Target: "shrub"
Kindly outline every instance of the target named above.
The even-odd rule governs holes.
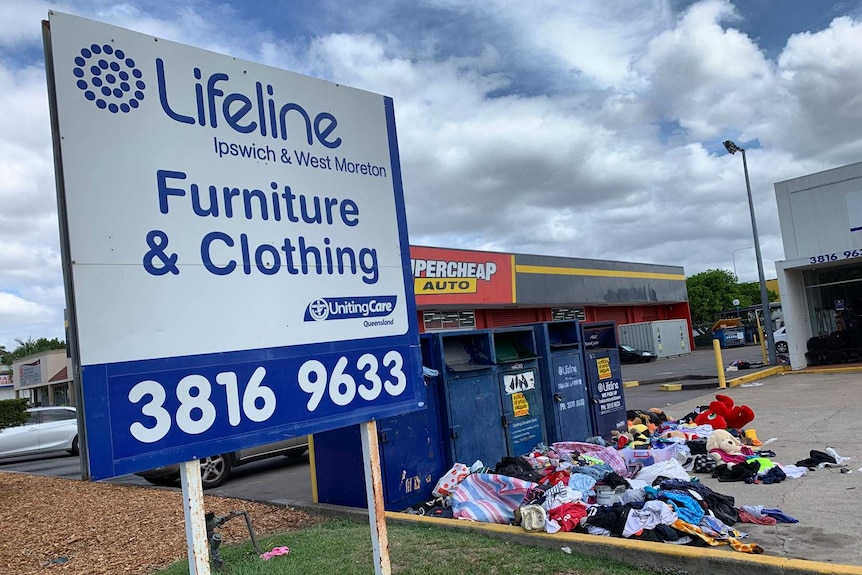
[[[29,400],[25,398],[14,399],[0,400],[0,431],[6,428],[22,425],[28,420],[28,414],[26,410],[28,406]]]

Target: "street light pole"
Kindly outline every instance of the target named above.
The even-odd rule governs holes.
[[[746,247],[739,248],[732,250],[732,256],[734,273],[734,277],[737,283],[739,282],[738,276],[736,271],[735,256],[735,252],[748,249],[752,249],[752,246],[748,246]]]
[[[745,151],[730,140],[726,140],[723,144],[729,153],[733,154],[737,151],[741,151],[743,161],[744,171],[753,235],[753,240],[756,256],[760,287],[762,311],[764,319],[765,329],[765,336],[767,344],[768,356],[770,365],[776,365],[777,361],[773,338],[773,330],[763,266],[756,220]]]

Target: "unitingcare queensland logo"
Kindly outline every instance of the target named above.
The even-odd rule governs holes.
[[[396,306],[397,296],[349,297],[341,297],[319,298],[309,303],[305,312],[304,321],[308,322],[363,318],[385,317],[391,315]]]

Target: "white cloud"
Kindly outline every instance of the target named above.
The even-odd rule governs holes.
[[[862,140],[858,128],[862,114],[862,52],[858,49],[862,23],[850,16],[836,18],[827,29],[795,34],[773,60],[755,38],[740,31],[742,16],[729,0],[704,0],[674,14],[674,2],[659,0],[643,3],[508,2],[463,3],[452,0],[416,0],[416,13],[434,16],[425,23],[397,1],[361,13],[356,5],[322,1],[314,16],[290,14],[266,22],[242,11],[245,5],[193,0],[170,6],[148,1],[84,0],[64,3],[26,2],[20,10],[0,0],[0,110],[0,294],[7,309],[0,325],[0,344],[18,337],[55,335],[29,332],[42,321],[61,321],[63,306],[50,138],[38,22],[50,7],[394,97],[411,238],[413,244],[498,250],[683,265],[688,273],[732,266],[731,250],[752,244],[741,157],[727,155],[719,143],[728,137],[749,148],[747,154],[767,275],[774,275],[771,262],[783,258],[772,183],[862,159]],[[756,280],[753,249],[736,253],[737,272],[744,281]]]

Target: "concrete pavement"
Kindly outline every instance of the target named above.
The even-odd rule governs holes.
[[[858,368],[814,373],[789,373],[774,375],[723,390],[738,404],[748,405],[755,413],[755,420],[747,427],[755,429],[760,440],[776,454],[775,461],[789,465],[809,456],[810,450],[832,447],[841,455],[852,458],[847,466],[851,473],[842,473],[837,469],[819,469],[799,479],[789,479],[776,484],[721,483],[705,474],[694,474],[701,482],[716,491],[734,497],[737,505],[762,505],[768,508],[777,508],[798,519],[800,523],[767,526],[739,523],[735,527],[750,534],[746,541],[759,543],[765,549],[764,555],[749,555],[732,551],[729,547],[709,548],[677,546],[569,533],[552,535],[528,534],[518,527],[426,518],[397,513],[387,513],[387,520],[412,522],[423,521],[442,526],[479,530],[498,537],[554,548],[569,547],[580,553],[625,559],[635,564],[668,572],[741,574],[767,573],[776,575],[838,573],[862,575],[862,451],[859,439],[862,435],[862,375]],[[679,417],[706,403],[715,392],[707,389],[704,396],[668,406],[666,410],[670,416]],[[347,509],[325,506],[317,511],[332,513]]]
[[[751,485],[739,482],[722,483],[705,475],[698,475],[704,484],[717,491],[735,497],[737,505],[763,505],[768,508],[777,508],[800,520],[798,524],[778,524],[772,527],[744,524],[735,526],[750,533],[750,539],[760,543],[771,556],[862,566],[862,455],[860,439],[862,432],[862,374],[853,372],[813,373],[788,372],[722,391],[738,404],[748,405],[755,412],[755,420],[747,427],[755,429],[765,448],[777,452],[773,460],[785,464],[792,464],[809,456],[810,450],[824,451],[826,447],[833,447],[841,455],[853,458],[846,464],[851,473],[842,473],[836,467],[811,471],[800,479],[789,479],[777,484]],[[690,400],[667,408],[671,416],[682,416],[701,404],[704,400]]]

